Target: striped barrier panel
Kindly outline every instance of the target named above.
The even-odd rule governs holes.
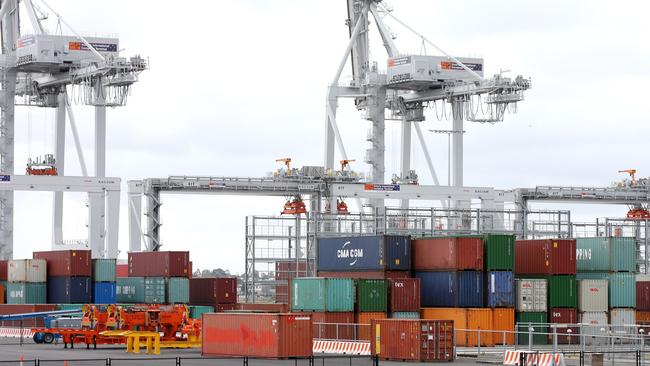
[[[313,341],[313,352],[316,353],[337,354],[360,355],[370,355],[370,342],[362,342],[340,341]]]
[[[542,353],[522,351],[505,351],[503,365],[506,366],[520,366],[521,354],[527,354],[526,359],[526,366],[565,366],[565,362],[563,354]]]
[[[27,329],[0,327],[0,337],[13,338],[19,338],[23,337],[24,338],[33,336],[33,331],[32,333],[31,329]]]

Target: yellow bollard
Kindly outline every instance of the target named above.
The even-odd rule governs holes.
[[[134,342],[133,353],[139,354],[140,352],[140,336],[138,335],[134,335]]]
[[[154,347],[154,351],[156,355],[160,355],[160,338],[159,334],[156,334],[155,338]]]
[[[127,343],[126,352],[129,353],[133,352],[133,338],[131,335],[127,335],[126,337]]]
[[[152,354],[152,337],[151,335],[147,335],[146,338],[146,353],[148,354]]]

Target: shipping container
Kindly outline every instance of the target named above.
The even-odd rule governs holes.
[[[467,334],[465,330],[467,327],[467,309],[461,308],[421,308],[420,315],[421,319],[438,320],[452,320],[454,324],[456,345],[459,346],[467,346]]]
[[[193,305],[189,305],[191,306],[188,306],[191,320],[192,319],[201,319],[203,314],[206,313],[211,313],[215,312],[213,306]]]
[[[478,271],[462,271],[457,273],[458,279],[458,306],[463,307],[484,307],[483,277],[483,273]]]
[[[116,282],[116,259],[92,259],[93,273],[93,282]]]
[[[492,271],[487,273],[487,286],[486,303],[489,308],[502,307],[511,308],[515,307],[515,292],[514,288],[515,280],[513,272],[509,271]]]
[[[93,285],[93,296],[92,303],[97,304],[114,304],[117,302],[116,293],[116,282],[95,282]]]
[[[608,310],[608,280],[604,279],[605,280],[582,280],[578,281],[578,308],[580,312],[603,312]]]
[[[609,271],[610,265],[610,248],[608,238],[602,237],[596,237],[592,238],[576,238],[576,258],[577,270],[578,272],[591,271],[595,272],[604,271]]]
[[[458,306],[458,287],[457,272],[414,272],[414,277],[419,278],[421,282],[421,305],[424,307],[453,307]]]
[[[394,312],[418,312],[420,308],[420,296],[421,287],[419,278],[406,278],[404,279],[393,279],[389,280],[390,292],[390,310]]]
[[[615,272],[636,272],[636,242],[635,238],[629,237],[612,237],[609,242],[610,246],[610,271]]]
[[[354,280],[338,278],[292,278],[291,297],[291,311],[347,312],[354,311],[355,299],[355,287]]]
[[[562,307],[569,308],[577,308],[577,295],[576,276],[564,275],[548,276],[548,308],[558,308]]]
[[[557,342],[560,344],[579,344],[580,338],[579,339],[580,327],[568,327],[569,324],[578,324],[578,314],[576,308],[552,308],[549,312],[549,323],[557,325],[555,327],[551,326],[550,333],[557,332]],[[551,335],[547,338],[552,345],[553,342],[553,336]]]
[[[307,268],[307,260],[301,260],[297,262],[294,260],[290,261],[286,260],[284,261],[275,261],[275,277],[276,281],[288,281],[295,277],[308,277]]]
[[[143,277],[118,277],[116,281],[116,298],[118,303],[145,303],[145,286]]]
[[[384,319],[372,321],[372,332],[371,351],[372,355],[385,360],[408,361],[454,361],[454,346],[453,337],[454,329],[453,322],[441,320],[415,320],[393,319]]]
[[[249,311],[263,312],[278,313],[284,313],[289,312],[289,308],[288,304],[259,303],[237,303],[236,306],[236,310]]]
[[[171,304],[185,304],[189,303],[189,283],[190,279],[183,277],[173,277],[167,279],[166,303]]]
[[[412,241],[413,257],[413,270],[426,271],[479,270],[483,270],[483,239],[480,237],[441,237],[437,238],[423,238],[417,239]]]
[[[166,299],[166,278],[162,277],[146,277],[144,281],[144,302],[147,304],[161,304],[165,303]]]
[[[205,277],[195,278],[190,279],[189,284],[190,287],[189,292],[190,304],[195,305],[202,305],[213,306],[218,303],[224,304],[227,303],[237,303],[237,279],[234,277],[223,277],[219,278]]]
[[[515,243],[515,273],[518,275],[576,275],[576,243],[575,239],[541,239],[539,240],[517,240]]]
[[[609,304],[610,308],[633,308],[636,304],[636,288],[635,273],[618,272],[609,274]]]
[[[362,279],[401,279],[410,277],[410,271],[340,271],[336,272],[332,271],[317,271],[317,277],[332,278],[339,278]]]
[[[88,277],[92,276],[92,269],[91,250],[61,250],[57,251],[53,251],[33,252],[33,259],[42,259],[47,261],[47,276],[50,277],[56,276],[81,277]]]
[[[92,283],[90,277],[48,277],[47,288],[47,298],[49,303],[83,303],[91,303],[92,293]]]
[[[517,306],[516,308],[518,312],[534,312],[538,313],[547,311],[547,279],[516,279],[517,293]]]
[[[636,286],[636,309],[644,311],[650,311],[650,281],[638,281],[637,279]]]
[[[202,356],[241,356],[271,358],[293,358],[310,357],[314,354],[312,348],[313,332],[311,316],[286,314],[255,314],[233,313],[215,313],[213,314],[204,314],[202,320]]]
[[[156,251],[152,252],[128,252],[129,277],[190,277],[189,258],[189,252],[185,251]]]
[[[637,310],[636,313],[636,319],[637,323],[650,323],[650,311],[641,311]]]
[[[384,312],[388,311],[388,280],[358,280],[356,284],[357,292],[357,296],[356,300],[357,304],[357,310],[361,312]]]
[[[7,304],[43,304],[47,303],[47,287],[45,283],[13,283],[9,282],[7,285],[6,295],[7,299]]]
[[[474,347],[479,345],[479,330],[480,332],[480,345],[490,347],[494,346],[493,333],[494,328],[492,320],[493,318],[492,309],[487,309],[471,308],[467,310],[467,346]]]
[[[10,260],[8,263],[8,282],[24,282],[39,283],[47,281],[47,264],[45,260],[39,259],[25,259],[21,260]]]
[[[636,319],[636,313],[634,309],[610,309],[610,323],[612,327],[611,329],[614,334],[633,337],[637,336]],[[628,339],[626,339],[622,342],[627,343]]]
[[[530,328],[532,328],[532,338],[533,344],[542,345],[547,343],[547,335],[543,333],[548,333],[548,329],[545,325],[548,321],[546,312],[516,312],[516,323],[518,324],[517,331],[517,345],[529,345],[529,335],[531,331]]]
[[[486,234],[483,239],[484,245],[484,254],[485,260],[484,269],[488,271],[514,271],[514,247],[515,235],[490,234]]]
[[[380,235],[374,236],[318,238],[318,257],[317,270],[322,271],[378,271],[383,270],[402,271],[411,269],[411,239],[407,236]]]
[[[8,260],[0,260],[0,282],[4,281],[8,281]]]
[[[397,319],[420,319],[420,316],[419,312],[394,312],[390,313],[390,318]]]
[[[229,303],[227,304],[215,304],[214,306],[215,312],[225,312],[232,311],[236,310],[237,306],[237,304]]]
[[[495,345],[514,345],[515,339],[515,334],[513,333],[515,329],[515,313],[514,308],[494,308],[492,311],[492,320],[493,328],[496,332],[493,335],[493,340]]]
[[[346,340],[350,341],[357,340],[359,330],[355,323],[355,314],[352,312],[311,312],[313,326],[314,338],[325,340]]]
[[[583,335],[580,339],[587,345],[601,345],[608,344],[607,334],[600,329],[607,328],[608,322],[608,317],[606,312],[583,312],[579,314],[579,321],[581,325],[581,331]]]
[[[371,329],[370,325],[372,320],[383,319],[387,319],[387,313],[381,312],[359,312],[355,314],[355,321],[358,325],[358,340],[367,341],[371,341]]]
[[[128,264],[117,264],[116,267],[116,277],[129,277],[128,274]]]
[[[609,274],[606,272],[578,272],[576,275],[576,279],[579,280],[583,280],[587,279],[594,280],[609,280]]]

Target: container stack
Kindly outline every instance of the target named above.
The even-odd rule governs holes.
[[[92,259],[93,274],[92,283],[93,288],[92,297],[92,303],[97,304],[116,304],[116,259]]]
[[[510,345],[514,345],[515,337],[513,333],[508,333],[514,331],[515,317],[515,286],[514,265],[514,243],[515,239],[513,235],[507,235],[489,234],[484,236],[484,265],[486,281],[486,298],[485,303],[487,307],[492,308],[492,326],[495,331],[503,331],[503,333],[493,333],[493,339],[494,343],[499,345],[503,344]]]
[[[193,306],[201,306],[202,308],[198,307],[194,310],[197,315],[202,312],[207,312],[207,306],[213,311],[222,312],[228,310],[235,310],[237,299],[237,279],[234,277],[210,278],[204,277],[202,278],[193,278],[189,280],[189,303]]]
[[[625,325],[636,324],[636,313],[634,309],[637,304],[636,297],[636,244],[634,238],[620,237],[597,237],[593,238],[578,238],[576,254],[579,280],[608,280],[608,303],[609,317],[601,312],[604,306],[600,306],[601,311],[590,313],[583,312],[582,322],[594,324],[594,328],[608,323],[614,326],[614,331],[633,332],[632,327],[622,327]],[[595,288],[594,283],[590,282],[591,288]]]
[[[91,303],[92,297],[92,263],[90,250],[62,250],[56,251],[33,252],[33,259],[41,259],[47,261],[47,299],[49,303],[58,304],[84,304]]]
[[[636,274],[636,324],[646,326],[650,325],[650,275]]]
[[[7,304],[43,304],[47,303],[47,264],[45,260],[37,259],[24,259],[20,260],[12,260],[8,261],[7,270],[8,281],[6,291]]]
[[[132,294],[136,298],[147,304],[164,304],[189,303],[189,278],[191,274],[189,252],[170,252],[133,252],[128,254],[129,276],[129,285],[127,289],[137,291],[138,287],[142,286],[143,292],[142,296],[136,293]],[[122,296],[118,296],[118,303],[124,296],[123,289],[119,289]],[[126,297],[132,297],[130,292]]]

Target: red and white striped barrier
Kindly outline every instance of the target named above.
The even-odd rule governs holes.
[[[337,341],[313,341],[313,352],[316,353],[338,354],[361,355],[370,355],[370,342]]]
[[[29,329],[11,328],[4,327],[0,327],[0,337],[15,338],[19,338],[23,337],[24,338],[33,336],[33,332]]]
[[[521,357],[522,354],[527,354],[525,366],[565,366],[565,362],[563,354],[540,353],[523,351],[506,351],[504,357],[503,366],[519,366]]]

